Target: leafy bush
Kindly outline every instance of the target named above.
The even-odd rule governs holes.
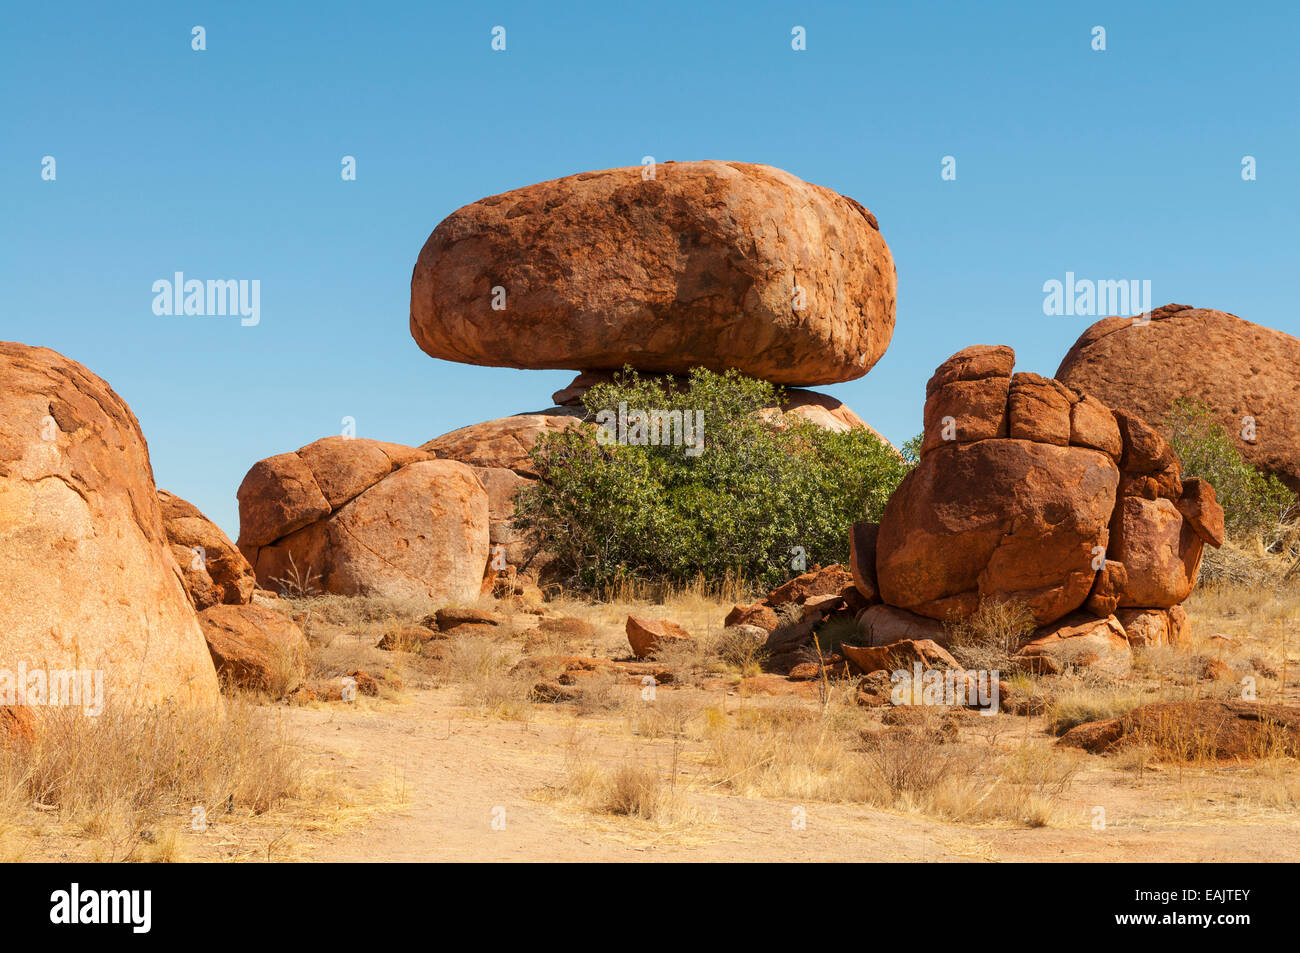
[[[519,493],[514,525],[533,536],[553,559],[551,568],[584,587],[604,587],[631,579],[678,583],[701,577],[711,581],[739,578],[769,586],[793,575],[801,550],[807,565],[847,561],[849,523],[879,518],[887,499],[910,466],[893,449],[865,430],[831,433],[790,415],[780,422],[763,410],[778,403],[781,395],[773,385],[730,371],[721,375],[697,367],[686,380],[642,377],[628,367],[614,381],[592,387],[584,396],[589,422],[607,422],[622,407],[630,420],[636,410],[680,412],[686,420],[702,419],[703,450],[666,443],[641,445],[609,442],[599,426],[574,428],[544,437],[531,451],[541,480]]]
[[[1214,486],[1217,499],[1225,512],[1225,534],[1234,541],[1263,539],[1265,543],[1294,515],[1296,498],[1277,477],[1265,474],[1248,463],[1237,448],[1233,439],[1208,405],[1194,398],[1180,398],[1172,403],[1164,424],[1171,445],[1180,458],[1184,477],[1202,477]]]
[[[924,439],[924,432],[916,434],[913,438],[906,441],[903,445],[900,452],[906,462],[913,465],[920,461],[921,449]]]

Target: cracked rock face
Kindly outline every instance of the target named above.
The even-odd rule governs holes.
[[[219,704],[218,680],[166,536],[145,441],[130,407],[101,379],[53,350],[0,342],[0,669],[101,670],[106,705],[174,699],[182,703]]]
[[[1109,317],[1090,326],[1066,354],[1055,376],[1064,383],[1090,393],[1114,409],[1128,411],[1158,426],[1168,412],[1171,399],[1182,396],[1195,397],[1210,406],[1249,463],[1276,475],[1294,491],[1300,490],[1300,353],[1300,340],[1283,332],[1260,326],[1223,311],[1170,304],[1152,311],[1150,321],[1142,325],[1127,317]]]
[[[278,590],[303,585],[306,589],[345,595],[427,598],[444,602],[469,601],[478,596],[489,554],[489,499],[473,469],[459,462],[437,459],[427,451],[369,440],[332,437],[254,464],[238,491],[241,525],[239,548],[253,565],[259,585]]]
[[[438,225],[422,249],[412,274],[410,324],[414,340],[432,357],[472,364],[538,369],[617,370],[627,363],[646,372],[684,373],[698,365],[718,372],[733,367],[748,375],[785,385],[827,384],[860,378],[880,359],[891,340],[895,317],[896,271],[874,216],[856,201],[769,166],[735,162],[662,162],[649,179],[643,167],[586,172],[492,196],[461,208]]]
[[[1181,478],[1179,461],[1162,437],[1135,415],[1111,411],[1100,400],[1036,374],[1013,373],[1014,355],[1010,348],[977,346],[963,350],[938,367],[928,386],[921,460],[886,505],[876,540],[876,584],[883,602],[927,618],[955,622],[969,617],[985,598],[1026,603],[1040,627],[1056,621],[1087,603],[1092,611],[1114,612],[1116,607],[1169,609],[1186,598],[1195,582],[1204,543],[1222,543],[1222,511],[1208,482]]]
[[[1084,602],[1094,583],[1094,547],[1105,547],[1120,474],[1113,459],[1089,448],[1064,447],[1007,438],[941,447],[926,453],[887,503],[876,544],[879,592],[885,602],[931,618],[956,621],[973,613],[983,597],[1017,599],[1030,605],[1039,624],[1058,619]]]

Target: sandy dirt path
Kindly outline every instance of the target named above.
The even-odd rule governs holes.
[[[315,841],[307,858],[320,861],[882,861],[1146,861],[1294,860],[1300,857],[1300,820],[1282,815],[1262,818],[1225,809],[1220,816],[1195,810],[1155,818],[1143,812],[1152,795],[1093,770],[1071,790],[1071,812],[1079,817],[1065,826],[1029,830],[953,824],[859,806],[815,803],[806,805],[806,830],[792,829],[792,801],[743,798],[693,786],[690,801],[700,809],[701,821],[667,833],[624,819],[595,816],[550,792],[562,780],[575,731],[584,734],[604,756],[621,757],[636,743],[608,726],[542,706],[528,724],[474,714],[458,706],[450,690],[410,691],[400,703],[378,702],[373,709],[291,710],[288,717],[310,746],[350,784],[400,784],[407,807],[371,820],[364,827]],[[1089,803],[1107,803],[1110,822],[1105,832],[1092,831],[1086,819]]]

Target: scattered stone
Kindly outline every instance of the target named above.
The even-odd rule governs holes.
[[[774,609],[791,602],[804,604],[814,597],[827,596],[842,596],[845,589],[854,586],[852,574],[842,566],[836,564],[803,573],[771,591],[763,601],[767,605]]]
[[[929,639],[904,640],[881,646],[858,647],[845,644],[841,648],[844,655],[856,670],[864,674],[880,671],[911,671],[915,663],[919,662],[924,669],[963,670],[961,664],[942,646]]]
[[[538,682],[533,687],[531,691],[532,700],[541,703],[561,703],[575,701],[581,697],[581,690],[558,682]]]
[[[864,707],[877,707],[891,704],[893,684],[888,671],[881,669],[867,674],[857,684],[855,699],[857,704]]]
[[[768,634],[780,625],[780,620],[776,612],[768,605],[764,603],[756,603],[748,605],[737,605],[725,616],[724,627],[743,626],[749,626],[761,629]]]
[[[754,643],[760,646],[765,644],[770,634],[770,631],[756,625],[738,624],[727,626],[727,631],[738,637]]]
[[[407,651],[418,652],[431,642],[447,638],[446,634],[434,630],[424,625],[415,624],[400,626],[386,631],[377,644],[377,648],[390,651]]]
[[[671,620],[659,619],[629,615],[625,626],[628,639],[634,655],[638,658],[646,658],[651,656],[661,648],[672,643],[685,644],[693,641],[689,633],[679,625]]]
[[[799,663],[791,667],[787,675],[791,681],[830,679],[847,677],[851,674],[849,668],[845,663],[845,657],[838,653],[827,653],[821,661],[811,660]]]
[[[504,617],[495,612],[469,607],[445,607],[437,610],[434,615],[437,627],[441,632],[448,632],[460,626],[469,625],[477,625],[491,627],[499,626],[505,621]]]
[[[1206,658],[1199,671],[1199,676],[1202,680],[1226,682],[1235,681],[1236,677],[1234,671],[1224,660],[1217,658]]]

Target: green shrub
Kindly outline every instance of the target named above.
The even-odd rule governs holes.
[[[771,586],[795,574],[800,553],[808,566],[847,561],[849,523],[879,518],[887,499],[910,466],[893,449],[865,430],[834,433],[788,416],[781,428],[759,411],[777,403],[781,395],[773,385],[730,371],[722,375],[696,368],[686,380],[644,378],[628,368],[613,381],[592,387],[584,396],[589,421],[608,420],[601,412],[648,410],[702,414],[704,447],[694,455],[679,445],[630,445],[600,441],[598,426],[575,428],[544,437],[531,451],[541,480],[518,494],[515,527],[531,533],[569,583],[594,588],[631,580],[674,582],[736,578]]]
[[[1268,545],[1280,526],[1292,518],[1297,499],[1276,476],[1264,474],[1248,463],[1237,448],[1233,439],[1208,405],[1194,398],[1180,398],[1173,402],[1164,423],[1171,445],[1181,460],[1183,477],[1203,477],[1214,487],[1217,499],[1225,512],[1225,535],[1234,541],[1261,540]]]
[[[903,445],[900,452],[906,462],[913,465],[920,461],[921,449],[924,439],[924,432],[916,434],[913,438],[906,441]]]

